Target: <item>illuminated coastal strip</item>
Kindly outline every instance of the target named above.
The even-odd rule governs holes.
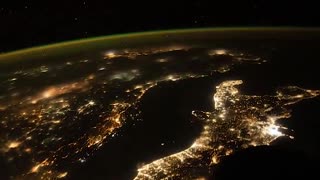
[[[277,124],[277,120],[291,117],[288,105],[296,103],[304,99],[312,98],[320,95],[320,90],[307,90],[292,86],[283,88],[284,91],[279,90],[275,96],[269,95],[264,96],[246,95],[241,95],[236,86],[242,84],[241,80],[225,81],[216,87],[216,92],[213,97],[215,108],[213,112],[192,111],[192,114],[204,122],[203,131],[190,147],[182,151],[154,161],[139,168],[135,180],[170,179],[194,179],[203,178],[212,174],[211,170],[214,165],[218,164],[221,157],[229,155],[238,150],[253,146],[268,145],[280,136],[287,136],[280,130],[285,128]]]
[[[0,113],[1,131],[0,152],[6,159],[9,165],[12,166],[23,159],[25,163],[12,177],[18,179],[47,179],[68,178],[72,172],[68,172],[68,167],[72,167],[79,163],[85,163],[102,146],[110,139],[116,137],[119,129],[129,121],[138,118],[140,101],[147,92],[164,82],[174,82],[182,80],[202,77],[216,73],[225,73],[241,63],[259,64],[265,62],[263,58],[249,54],[253,52],[241,52],[241,48],[227,49],[216,47],[214,40],[224,40],[238,38],[245,40],[265,40],[269,38],[276,39],[275,34],[280,33],[279,39],[288,38],[288,39],[311,38],[319,34],[320,29],[292,28],[262,28],[206,28],[147,32],[107,36],[66,42],[0,54],[1,79],[0,86],[3,92],[0,96]],[[236,87],[242,81],[225,81],[220,84],[213,98],[215,109],[211,112],[193,111],[192,114],[204,122],[203,131],[189,148],[145,165],[138,169],[137,179],[172,178],[201,178],[206,176],[193,177],[198,173],[188,174],[189,170],[205,169],[209,170],[220,161],[221,157],[228,155],[241,148],[268,144],[278,137],[285,136],[284,127],[277,125],[277,120],[290,117],[288,106],[301,100],[319,95],[319,91],[301,89],[296,87],[286,87],[273,96],[242,95]],[[212,43],[214,47],[200,46],[193,44],[193,40]],[[81,56],[83,52],[97,53],[93,58]],[[175,52],[185,55],[182,64],[178,56],[174,57]],[[78,70],[86,70],[93,66],[93,70],[84,74]],[[177,67],[182,67],[187,64],[188,67],[177,72]],[[84,131],[81,123],[90,123]],[[189,57],[189,52],[202,52]],[[145,63],[150,63],[147,69],[141,68]],[[191,64],[200,62],[199,69]],[[65,76],[67,71],[72,77]],[[157,68],[148,71],[151,66]],[[60,74],[66,77],[57,78]],[[34,60],[40,60],[33,64]]]
[[[221,73],[227,72],[236,66],[245,63],[259,64],[265,61],[261,58],[238,50],[226,49],[204,48],[200,55],[207,58],[200,61],[201,66],[190,69],[189,64],[197,62],[191,57],[182,61],[176,60],[171,54],[179,53],[188,54],[194,50],[192,46],[180,44],[168,44],[170,45],[153,46],[141,48],[106,49],[100,52],[100,59],[94,61],[90,59],[77,59],[72,61],[68,59],[51,64],[44,61],[42,64],[34,64],[30,67],[8,71],[2,78],[0,85],[4,92],[0,96],[0,128],[2,128],[0,154],[8,160],[8,164],[13,165],[19,162],[22,157],[26,164],[12,177],[18,179],[46,179],[67,178],[72,174],[67,168],[78,164],[85,163],[94,155],[95,151],[105,144],[109,140],[118,136],[119,129],[128,122],[139,118],[139,102],[150,89],[166,82],[176,82],[186,79],[200,78],[216,72]],[[93,68],[86,74],[77,74],[79,69],[87,69],[93,64]],[[66,78],[64,74],[71,70],[78,76],[74,78]],[[148,61],[149,68],[144,70],[142,66]],[[202,145],[202,140],[195,144],[195,148]],[[159,61],[159,57],[168,59]],[[228,60],[222,62],[220,58]],[[123,63],[130,65],[123,67]],[[188,152],[185,156],[192,156]],[[177,72],[177,67],[182,68]],[[42,84],[44,78],[46,82]],[[33,82],[42,82],[37,84]]]

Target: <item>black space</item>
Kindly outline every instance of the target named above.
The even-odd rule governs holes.
[[[314,178],[318,177],[316,172],[314,166],[311,165],[311,161],[306,155],[299,151],[289,150],[287,148],[277,147],[258,147],[254,148],[250,148],[244,151],[241,151],[223,159],[221,164],[217,167],[216,172],[212,179],[220,180],[237,179],[246,179],[250,180],[257,179],[305,179]]]
[[[97,1],[80,0],[78,1],[65,1],[3,0],[0,3],[0,20],[1,24],[0,35],[0,52],[5,52],[18,49],[68,40],[105,35],[133,32],[166,29],[201,27],[270,26],[293,26],[314,27],[320,25],[317,2],[299,1],[287,1],[249,0],[233,1],[229,0],[219,1],[214,0],[178,1],[123,1],[119,0]]]

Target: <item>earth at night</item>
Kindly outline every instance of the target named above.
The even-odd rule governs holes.
[[[244,178],[260,176],[273,178],[273,173],[281,173],[286,177],[301,177],[318,170],[310,164],[319,160],[319,126],[320,89],[319,68],[313,63],[319,59],[320,45],[320,31],[308,29],[232,28],[234,29],[197,29],[162,31],[100,37],[33,48],[0,54],[0,179],[186,179],[229,179],[233,177]]]

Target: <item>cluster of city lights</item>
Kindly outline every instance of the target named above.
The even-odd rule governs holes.
[[[290,94],[281,93],[278,91],[276,96],[268,95],[264,96],[248,95],[241,95],[236,87],[242,83],[242,80],[226,81],[217,86],[213,99],[216,108],[211,112],[193,111],[192,114],[203,121],[204,124],[202,132],[190,147],[184,150],[152,162],[143,166],[138,169],[138,174],[135,178],[136,180],[155,179],[197,179],[208,175],[213,166],[219,163],[221,157],[230,155],[235,151],[243,148],[247,148],[251,146],[268,145],[273,141],[279,137],[288,135],[280,131],[286,128],[277,124],[277,119],[290,118],[290,112],[288,105],[296,103],[301,100],[314,97],[320,95],[320,90],[307,90],[292,86],[283,88],[284,92],[290,92]],[[193,169],[191,172],[185,169]],[[220,54],[225,52],[215,52]],[[202,173],[207,172],[208,174]]]
[[[193,47],[182,45],[168,45],[170,46],[112,50],[105,51],[100,59],[94,60],[86,58],[82,59],[61,61],[39,64],[32,67],[18,69],[4,75],[0,74],[0,86],[3,90],[0,95],[0,154],[7,159],[8,164],[16,164],[23,159],[23,163],[12,177],[18,179],[56,179],[68,177],[70,173],[66,167],[79,163],[85,163],[94,153],[98,149],[106,143],[108,139],[117,137],[118,129],[131,120],[135,120],[139,114],[138,105],[146,92],[164,82],[175,82],[185,79],[198,78],[210,75],[214,72],[222,73],[241,63],[249,62],[260,63],[260,59],[250,55],[231,50],[217,49],[203,49],[202,56],[208,58],[201,62],[201,66],[189,68],[195,61],[191,57],[183,61],[177,61],[178,57],[173,53],[177,52],[189,54]],[[182,165],[192,159],[201,159],[201,152],[215,149],[207,138],[211,136],[212,130],[217,127],[209,123],[204,126],[205,130],[189,149],[172,156],[175,162]],[[145,166],[140,169],[137,178],[147,176],[154,177],[163,168],[165,173],[175,172],[174,167],[167,161],[171,156]],[[275,124],[260,124],[266,137],[274,138],[281,135],[280,128]],[[229,85],[220,85],[232,89],[231,95],[226,94],[218,96],[215,102],[223,104],[222,100],[228,97],[232,101],[238,101],[236,97],[241,98],[236,89],[231,87],[229,81]],[[213,118],[212,113],[207,113],[208,118],[212,118],[210,122],[222,120],[228,120],[230,110],[215,110],[220,112],[218,117]],[[226,146],[221,140],[218,149],[228,154],[232,153],[234,149]],[[219,163],[220,151],[215,151],[211,164]],[[215,59],[223,56],[231,61],[216,63]],[[239,126],[229,127],[229,131],[235,133],[239,130]],[[140,58],[143,63],[148,63],[148,69],[141,68],[143,64],[139,62]],[[254,117],[249,117],[253,119],[243,121],[255,125]],[[177,72],[176,67],[183,67],[187,64],[186,68],[182,68]],[[294,97],[299,100],[306,97]],[[220,92],[229,92],[228,90],[220,90]],[[162,163],[168,163],[165,168]],[[314,91],[307,91],[311,95]],[[207,166],[201,162],[201,166]],[[81,74],[83,69],[85,73]]]

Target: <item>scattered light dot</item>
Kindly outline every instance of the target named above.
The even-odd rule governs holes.
[[[265,133],[266,133],[272,136],[279,136],[284,135],[279,131],[279,127],[275,125],[272,124],[266,128]]]
[[[163,63],[168,62],[168,58],[162,58],[155,60],[160,63]]]
[[[9,149],[18,148],[16,147],[20,146],[21,142],[15,141],[11,142],[10,142],[8,146]]]
[[[219,162],[218,156],[214,155],[213,155],[211,160],[212,164],[218,164]]]
[[[57,124],[61,123],[61,121],[59,120],[53,120],[52,123]]]
[[[65,172],[60,174],[56,177],[59,178],[63,178],[67,176],[68,172]]]
[[[39,164],[35,165],[33,168],[32,166],[31,172],[34,173],[38,172],[40,167],[41,167],[41,164]]]
[[[28,153],[29,153],[33,150],[30,148],[26,148],[24,151]]]
[[[107,52],[104,54],[106,58],[107,58],[111,59],[117,57],[117,56],[114,51],[110,51],[108,52]]]
[[[223,49],[218,49],[214,50],[209,51],[209,53],[207,53],[211,56],[216,55],[223,55],[227,54],[227,50]]]
[[[91,100],[91,102],[90,100],[88,104],[92,106],[93,105],[95,105],[95,102]]]

